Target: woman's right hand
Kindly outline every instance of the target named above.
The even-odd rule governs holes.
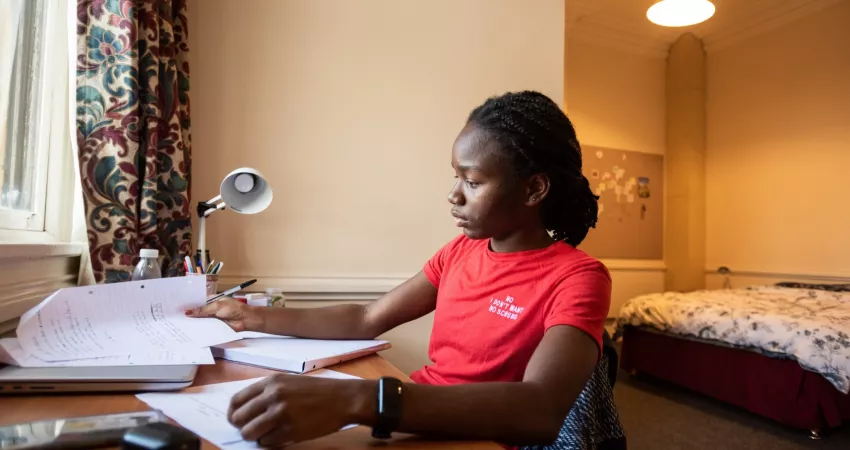
[[[218,300],[198,308],[186,310],[185,314],[190,317],[203,318],[216,318],[223,321],[235,331],[259,331],[263,321],[261,313],[255,308],[235,300],[228,299],[226,300]]]

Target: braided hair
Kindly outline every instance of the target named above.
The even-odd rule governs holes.
[[[563,241],[572,246],[578,246],[585,238],[590,228],[596,227],[598,212],[598,197],[591,190],[588,180],[582,173],[581,149],[573,125],[563,111],[548,97],[538,92],[523,91],[490,98],[470,113],[468,121],[496,140],[511,159],[518,176],[525,177],[541,173],[547,175],[550,184],[548,194],[541,204],[542,223],[555,240]]]

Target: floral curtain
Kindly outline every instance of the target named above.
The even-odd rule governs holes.
[[[182,256],[189,253],[191,244],[189,78],[186,0],[79,0],[77,5],[76,130],[81,178],[92,267],[97,282],[115,282],[129,280],[141,248],[158,248],[164,277],[182,274]]]

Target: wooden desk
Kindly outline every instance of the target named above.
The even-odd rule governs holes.
[[[148,406],[131,394],[55,395],[0,397],[0,425],[4,425],[45,419],[148,410]],[[298,449],[362,449],[389,446],[410,449],[501,449],[496,443],[453,442],[423,439],[418,437],[398,434],[389,442],[372,439],[370,428],[362,426],[332,434],[316,440],[303,442],[287,448]],[[193,386],[260,377],[276,373],[272,370],[216,360],[216,365],[201,365]],[[329,369],[368,379],[375,379],[381,376],[394,376],[404,380],[409,380],[405,375],[379,355],[372,355],[333,366]],[[217,447],[204,440],[202,448],[213,449]]]

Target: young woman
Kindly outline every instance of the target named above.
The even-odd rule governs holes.
[[[373,427],[377,436],[396,431],[456,438],[492,440],[511,445],[550,444],[558,437],[568,414],[597,366],[601,353],[604,321],[609,311],[611,284],[609,273],[601,263],[576,248],[597,220],[597,201],[581,171],[581,150],[572,124],[557,105],[541,93],[525,91],[491,98],[472,112],[452,148],[452,164],[457,180],[448,195],[453,218],[463,233],[439,250],[420,272],[369,306],[348,305],[309,309],[254,308],[234,301],[219,301],[188,312],[188,316],[220,318],[234,329],[321,339],[372,339],[395,327],[435,311],[429,354],[433,363],[410,375],[415,383],[401,383],[394,380],[340,380],[281,375],[269,377],[233,396],[228,418],[249,439],[264,445],[277,445],[320,437],[353,422]]]

